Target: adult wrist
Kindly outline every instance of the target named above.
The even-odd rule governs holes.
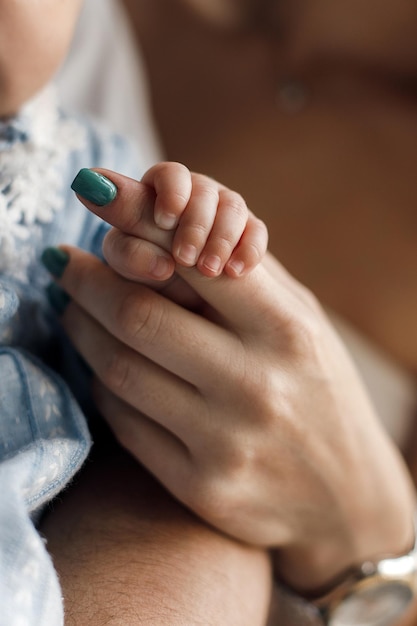
[[[285,614],[285,625],[290,626],[301,623],[312,626],[394,626],[406,615],[410,615],[409,610],[417,596],[417,533],[416,516],[414,516],[413,544],[408,550],[398,555],[364,562],[342,574],[327,587],[310,594],[300,595],[287,587],[281,585],[280,603]]]
[[[339,509],[334,517],[334,525],[327,524],[324,534],[314,536],[306,529],[304,537],[300,537],[291,544],[274,552],[274,564],[277,575],[286,585],[302,595],[310,596],[332,585],[336,581],[346,572],[365,562],[406,553],[413,544],[415,532],[414,526],[416,499],[413,485],[403,462],[396,450],[390,446],[381,456],[388,471],[379,484],[368,491],[365,488],[358,498],[348,496],[338,504]],[[322,516],[327,518],[331,515],[325,511]]]
[[[414,544],[415,534],[412,514],[407,513],[397,531],[388,533],[383,540],[382,532],[376,548],[367,547],[356,548],[345,538],[319,543],[315,546],[301,546],[297,549],[293,547],[289,556],[283,550],[274,551],[274,564],[277,577],[285,585],[301,596],[307,598],[312,598],[320,596],[343,580],[350,571],[360,568],[365,562],[375,562],[385,558],[395,557],[407,553]]]

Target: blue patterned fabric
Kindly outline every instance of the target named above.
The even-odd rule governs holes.
[[[45,290],[51,279],[38,260],[44,247],[66,243],[75,244],[100,256],[102,242],[107,226],[83,207],[70,189],[71,182],[81,167],[107,167],[135,177],[141,174],[137,158],[130,145],[91,122],[76,119],[76,124],[83,129],[84,139],[79,148],[72,149],[59,165],[59,186],[64,199],[64,208],[55,212],[52,219],[28,221],[23,227],[30,230],[30,244],[34,256],[24,272],[9,266],[0,273],[0,626],[58,626],[63,624],[63,606],[58,579],[43,541],[36,529],[36,520],[44,504],[51,500],[71,479],[81,466],[88,453],[91,444],[86,417],[80,407],[87,386],[80,370],[80,359],[64,342],[58,323],[46,297]],[[26,128],[24,117],[0,125],[0,163],[7,163],[8,152],[16,143],[30,141],[31,127]],[[9,184],[0,191],[0,200],[8,211],[7,198]],[[60,119],[67,119],[60,113]]]

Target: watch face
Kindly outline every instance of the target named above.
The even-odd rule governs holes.
[[[341,602],[332,614],[329,622],[329,626],[393,626],[398,618],[403,614],[412,598],[412,591],[408,586],[399,582],[382,582],[375,586],[357,591]]]

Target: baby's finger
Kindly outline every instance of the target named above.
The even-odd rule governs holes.
[[[107,234],[103,243],[103,250],[104,256],[109,265],[119,274],[129,280],[150,286],[168,298],[188,309],[195,310],[201,304],[201,300],[194,291],[175,271],[175,263],[171,255],[159,246],[151,242],[125,233],[113,227]],[[158,232],[163,234],[166,240],[172,235],[167,231],[162,231],[154,227]]]
[[[146,284],[150,284],[154,281],[165,281],[171,278],[175,270],[175,262],[170,254],[153,243],[125,233],[117,229],[113,228],[107,234],[103,243],[103,252],[104,256],[111,266],[121,275],[130,280],[139,281]]]
[[[239,277],[252,270],[262,259],[266,253],[268,241],[268,231],[265,224],[250,213],[246,228],[239,242],[225,266],[224,270],[230,277]]]
[[[165,230],[171,230],[175,228],[181,215],[185,209],[189,201],[192,189],[191,173],[184,165],[174,162],[163,162],[156,165],[146,172],[141,182],[151,186],[156,191],[156,197],[154,213],[155,223],[161,228]]]
[[[206,244],[200,256],[197,264],[199,269],[204,275],[212,277],[220,275],[226,263],[230,258],[233,251],[239,242],[245,229],[247,222],[249,213],[245,201],[238,193],[222,188],[219,192],[219,202],[217,212],[214,223]]]
[[[219,202],[219,185],[211,179],[205,176],[197,174],[192,174],[192,181],[193,187],[190,200],[182,216],[175,234],[172,248],[174,257],[179,264],[190,267],[195,265],[207,241],[215,220]]]

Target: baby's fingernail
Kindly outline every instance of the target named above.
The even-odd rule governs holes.
[[[117,188],[112,181],[101,174],[87,168],[83,168],[79,172],[70,187],[80,196],[98,206],[104,206],[113,201],[117,194]]]
[[[171,266],[170,260],[165,257],[161,256],[155,256],[152,260],[150,264],[149,269],[151,275],[158,279],[165,278],[169,274],[170,268],[170,264]]]
[[[209,255],[203,259],[202,265],[207,269],[214,274],[218,273],[221,267],[221,258],[216,255]]]
[[[54,310],[59,316],[63,314],[71,299],[69,295],[60,287],[54,283],[52,283],[47,286],[46,291],[47,296],[50,304]]]
[[[245,266],[243,261],[233,260],[228,263],[228,268],[232,269],[232,272],[236,275],[234,276],[239,276],[243,273]]]
[[[188,266],[192,266],[196,264],[198,256],[198,252],[196,247],[190,244],[184,244],[179,247],[177,254],[177,259],[181,262]]]
[[[40,259],[42,263],[45,267],[51,274],[57,278],[61,277],[69,261],[69,254],[63,250],[59,248],[53,247],[47,247],[43,252]]]
[[[171,230],[175,228],[177,224],[178,219],[175,214],[163,212],[155,215],[155,223],[161,228],[165,230]]]

